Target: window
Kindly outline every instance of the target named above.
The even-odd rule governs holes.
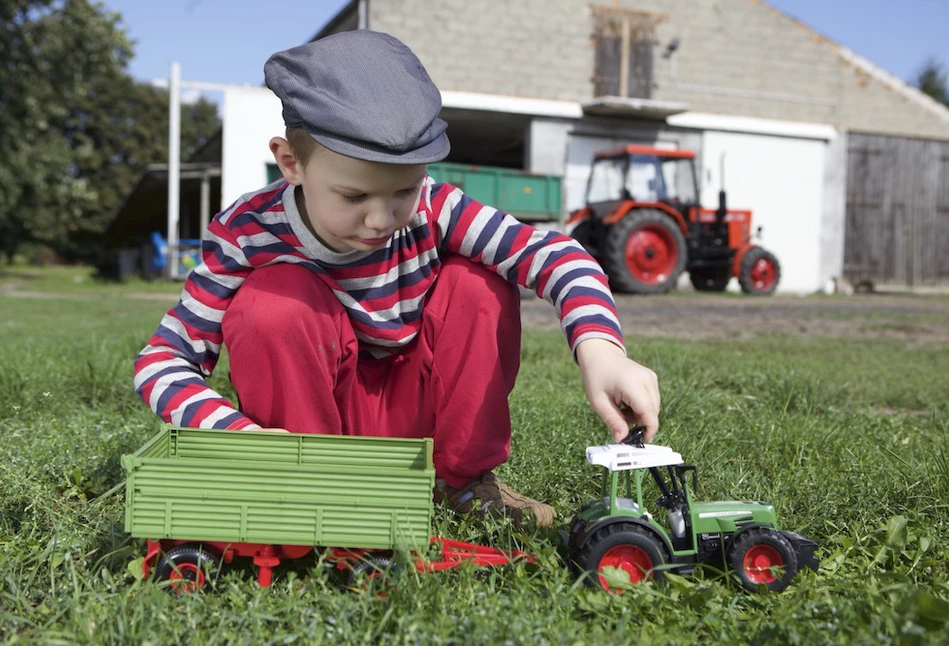
[[[595,34],[594,96],[615,96],[647,99],[651,97],[653,81],[653,53],[655,41],[655,26],[666,17],[662,15],[611,7],[604,7],[593,5]]]
[[[616,201],[625,199],[624,186],[624,180],[626,173],[626,157],[616,157],[598,160],[593,165],[588,186],[587,203],[598,203]]]
[[[660,197],[660,183],[658,179],[657,162],[656,158],[651,156],[633,155],[631,159],[629,172],[627,178],[627,189],[632,199],[643,202],[656,202]]]
[[[662,171],[667,200],[683,203],[693,204],[698,202],[696,183],[693,168],[693,163],[691,159],[666,158],[661,160]]]

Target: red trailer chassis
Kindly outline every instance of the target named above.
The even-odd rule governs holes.
[[[284,560],[300,559],[315,549],[307,545],[276,545],[253,543],[229,543],[213,541],[163,540],[148,540],[146,542],[146,553],[143,564],[143,580],[147,580],[156,567],[160,555],[182,545],[198,545],[218,555],[222,563],[230,564],[236,556],[251,558],[257,569],[257,582],[262,587],[269,587],[272,582],[273,569]],[[469,563],[477,567],[507,565],[517,562],[536,563],[536,556],[519,550],[504,550],[432,536],[431,543],[437,550],[438,559],[434,560],[425,555],[416,552],[412,552],[412,563],[418,572],[433,572],[457,568]],[[329,547],[326,551],[328,561],[339,570],[352,570],[360,564],[392,554],[392,550],[354,549]],[[204,570],[196,563],[179,563],[168,577],[174,590],[182,594],[203,588],[206,582]]]

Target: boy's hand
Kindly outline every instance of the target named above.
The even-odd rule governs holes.
[[[285,429],[279,428],[259,428],[255,430],[266,432],[283,433],[289,433],[289,431]]]
[[[576,352],[586,394],[594,410],[603,420],[611,431],[614,442],[618,443],[626,437],[631,426],[642,425],[647,427],[643,437],[644,442],[650,442],[659,428],[660,397],[657,376],[653,371],[627,358],[622,349],[608,340],[595,338],[582,341],[577,347]]]

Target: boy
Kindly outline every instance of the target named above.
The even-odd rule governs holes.
[[[135,388],[157,414],[177,425],[240,430],[263,427],[292,432],[435,438],[436,497],[461,513],[510,514],[518,523],[530,514],[540,527],[554,523],[552,507],[524,497],[497,480],[491,470],[509,458],[511,427],[507,398],[515,382],[520,353],[519,285],[532,289],[555,305],[581,371],[587,398],[619,442],[632,424],[645,424],[647,441],[658,429],[659,393],[655,373],[626,358],[614,304],[603,272],[579,244],[563,235],[538,231],[427,177],[427,164],[444,159],[449,151],[439,92],[414,54],[396,38],[363,29],[336,35],[273,55],[265,66],[266,83],[282,101],[287,138],[274,137],[269,146],[285,179],[243,197],[212,220],[203,243],[203,263],[188,277],[180,302],[168,312],[135,364]],[[227,344],[240,411],[206,385],[223,344]]]

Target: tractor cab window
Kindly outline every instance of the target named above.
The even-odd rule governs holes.
[[[587,203],[598,203],[620,201],[628,198],[624,193],[624,177],[626,173],[626,157],[613,157],[596,160],[593,165],[588,186]]]
[[[698,201],[692,160],[685,158],[665,158],[660,161],[665,195],[662,200],[684,204],[696,204]]]
[[[626,184],[627,190],[632,199],[639,202],[655,202],[664,198],[658,162],[656,158],[648,155],[631,155]]]

